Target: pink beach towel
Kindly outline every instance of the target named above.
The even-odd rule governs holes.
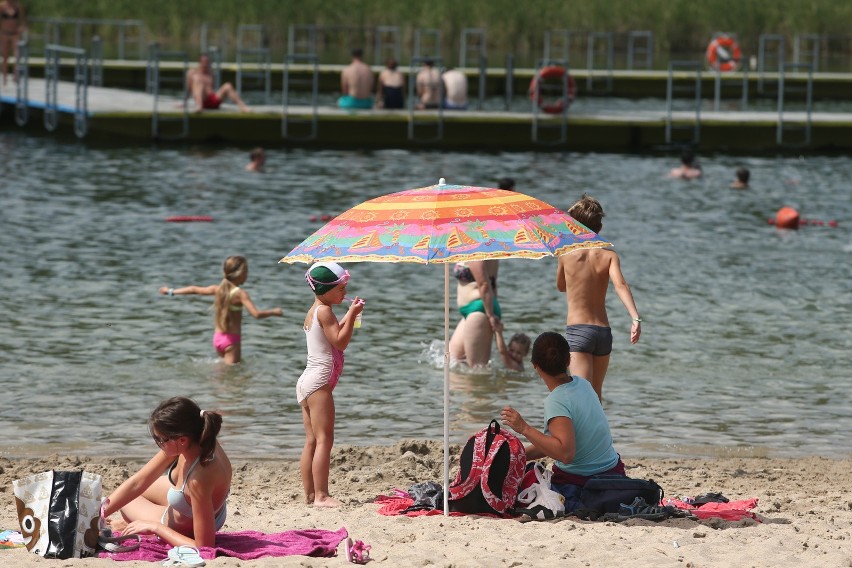
[[[234,557],[244,560],[252,560],[267,556],[276,557],[295,555],[322,557],[334,556],[340,543],[349,536],[345,526],[341,528],[335,532],[317,529],[294,530],[270,534],[252,531],[216,533],[216,547],[203,547],[199,549],[203,559],[212,559],[218,556]],[[155,537],[143,537],[140,548],[131,552],[115,553],[100,552],[99,557],[112,559],[118,561],[162,561],[168,557],[168,550],[173,547]]]

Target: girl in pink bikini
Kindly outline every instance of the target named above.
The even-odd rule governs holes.
[[[354,298],[346,314],[339,322],[331,307],[344,302],[349,273],[333,261],[313,264],[304,277],[315,294],[315,300],[306,315],[304,323],[308,354],[306,367],[299,379],[296,388],[297,400],[301,406],[306,439],[300,462],[300,470],[307,503],[320,507],[338,507],[341,503],[328,495],[330,456],[334,438],[335,407],[332,392],[342,373],[344,360],[343,352],[351,340],[355,325],[356,317],[363,311],[363,302],[359,297]]]
[[[213,344],[218,354],[226,364],[235,364],[241,361],[241,334],[242,312],[244,307],[255,319],[262,319],[273,316],[283,316],[282,308],[263,310],[257,309],[247,292],[241,288],[248,278],[248,262],[243,256],[229,256],[223,264],[224,278],[220,283],[208,286],[190,286],[179,288],[161,287],[159,293],[170,296],[195,294],[200,295],[215,295],[215,330],[213,338]]]

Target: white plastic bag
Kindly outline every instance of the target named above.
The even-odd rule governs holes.
[[[540,462],[534,462],[533,468],[536,481],[524,489],[518,494],[517,501],[519,505],[515,507],[515,512],[526,515],[534,519],[545,520],[564,515],[565,511],[565,497],[551,488],[552,471],[545,468]]]

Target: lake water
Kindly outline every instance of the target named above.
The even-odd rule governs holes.
[[[447,179],[449,183],[493,185],[501,175],[515,177],[519,190],[566,208],[585,190],[602,201],[607,214],[602,235],[615,244],[644,321],[641,342],[629,346],[629,316],[611,291],[609,309],[616,343],[603,393],[617,448],[626,457],[696,455],[850,456],[852,417],[852,240],[851,159],[847,157],[757,157],[701,156],[706,178],[695,183],[667,179],[664,174],[678,162],[675,156],[573,154],[270,150],[266,174],[246,174],[247,148],[166,146],[95,147],[81,142],[0,132],[3,274],[0,307],[7,320],[0,335],[0,379],[3,385],[0,455],[82,454],[148,456],[153,449],[144,421],[160,399],[182,393],[226,412],[224,439],[231,455],[262,458],[296,455],[304,435],[294,390],[306,356],[302,320],[313,298],[303,279],[305,266],[276,263],[321,224],[310,218],[338,213],[368,198]],[[442,359],[433,344],[443,338],[443,271],[440,265],[351,263],[350,292],[368,298],[363,325],[347,350],[347,368],[336,391],[338,444],[391,444],[403,437],[442,437]],[[158,287],[218,283],[223,259],[232,253],[248,256],[251,269],[246,288],[260,308],[283,306],[285,317],[244,321],[243,363],[233,369],[218,365],[211,343],[212,315],[210,297],[160,297]],[[540,424],[545,387],[535,375],[494,374],[452,376],[451,441],[461,443],[511,401],[533,424]],[[507,334],[563,329],[566,303],[555,288],[555,259],[501,262],[500,289]],[[766,222],[783,205],[795,206],[808,218],[839,221],[839,228],[808,226],[797,232],[779,232]],[[747,192],[727,188],[738,165],[750,167],[753,183]],[[167,223],[170,215],[212,215],[213,223]]]

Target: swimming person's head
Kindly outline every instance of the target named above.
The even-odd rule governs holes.
[[[684,147],[681,152],[681,163],[686,166],[691,167],[693,166],[695,158],[694,153],[692,149],[688,147]]]
[[[507,346],[508,351],[514,360],[518,362],[521,362],[525,356],[529,353],[531,345],[531,339],[525,333],[516,333],[511,338]]]
[[[200,451],[200,463],[207,463],[213,459],[216,446],[217,436],[221,428],[222,418],[220,413],[213,411],[203,410],[193,401],[188,398],[179,396],[162,401],[149,417],[148,426],[152,436],[159,447],[164,450],[167,445],[174,444],[175,448],[168,448],[175,452],[182,450],[190,443],[198,444]]]
[[[498,182],[498,188],[505,190],[515,190],[515,183],[514,179],[507,177],[503,177]]]
[[[556,377],[567,373],[570,357],[570,351],[568,343],[564,336],[555,332],[545,332],[537,337],[532,347],[531,362],[534,367],[549,375]]]
[[[605,216],[601,204],[595,199],[584,193],[581,198],[567,211],[569,215],[596,233],[600,233],[602,226],[602,219]]]
[[[306,273],[305,277],[308,284],[317,296],[325,294],[339,285],[348,283],[350,277],[349,272],[334,262],[318,262],[311,266]]]
[[[745,185],[747,185],[749,181],[750,177],[750,172],[746,167],[741,167],[736,170],[736,177],[739,182]]]

